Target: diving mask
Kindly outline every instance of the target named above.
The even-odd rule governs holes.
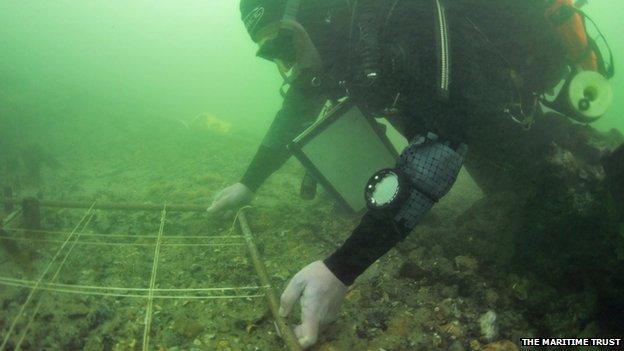
[[[320,55],[305,29],[298,22],[291,20],[282,20],[266,27],[262,32],[258,41],[259,49],[255,55],[264,59],[275,62],[283,75],[291,70],[298,72],[310,69],[318,69],[321,65],[321,60]]]

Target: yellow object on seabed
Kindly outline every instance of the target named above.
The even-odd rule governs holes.
[[[231,128],[231,124],[216,117],[208,113],[204,113],[199,115],[194,119],[187,124],[185,122],[185,126],[190,130],[203,133],[209,132],[221,134],[225,134],[229,133]]]

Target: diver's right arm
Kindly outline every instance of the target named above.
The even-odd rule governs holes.
[[[222,190],[216,197],[208,212],[219,212],[234,209],[248,204],[252,199],[254,194],[267,179],[285,163],[290,156],[287,146],[294,138],[313,122],[320,112],[326,100],[321,91],[313,87],[297,84],[293,84],[286,94],[282,107],[278,112],[249,166],[239,182]]]

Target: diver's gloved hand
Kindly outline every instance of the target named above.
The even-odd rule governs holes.
[[[250,203],[253,198],[254,194],[248,187],[241,183],[236,183],[222,190],[216,195],[212,204],[206,211],[213,214],[237,209]]]
[[[334,320],[347,292],[347,286],[338,279],[327,267],[322,261],[316,261],[303,268],[290,281],[281,297],[280,315],[287,316],[291,311],[296,301],[300,299],[301,309],[301,324],[295,327],[294,332],[303,348],[308,348],[316,343],[320,326]]]

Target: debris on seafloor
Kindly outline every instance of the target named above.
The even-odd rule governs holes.
[[[446,335],[453,339],[458,339],[464,336],[464,330],[459,321],[455,320],[450,322],[449,322],[438,327],[440,331],[441,332]]]
[[[484,340],[491,341],[497,336],[498,332],[496,323],[497,317],[496,313],[492,310],[490,310],[485,313],[479,318],[479,322],[481,334]]]
[[[231,124],[212,115],[208,113],[202,113],[189,122],[182,121],[182,124],[189,130],[196,132],[203,133],[210,132],[220,134],[228,134],[231,129]]]

